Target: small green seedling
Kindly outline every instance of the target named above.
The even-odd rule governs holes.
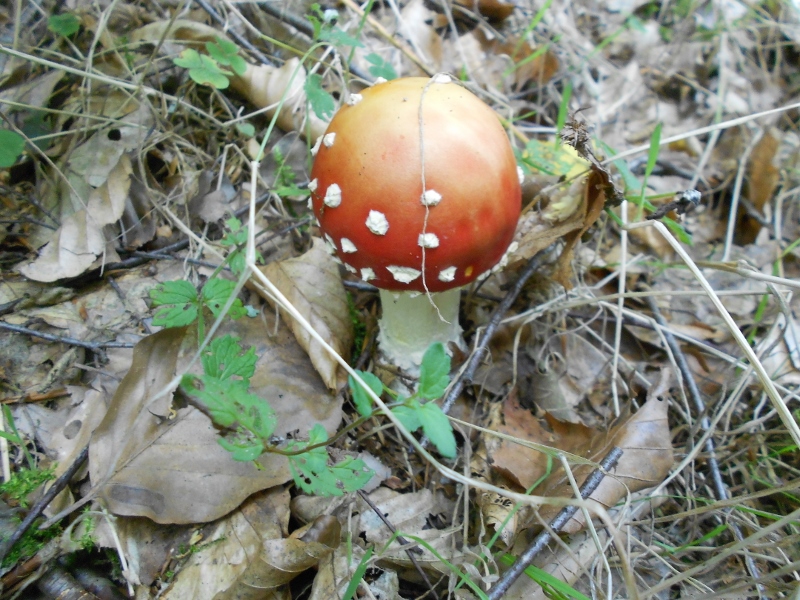
[[[371,65],[368,69],[371,74],[376,77],[381,77],[387,80],[396,79],[398,76],[393,66],[379,55],[375,53],[371,53],[365,56],[365,60]]]
[[[178,58],[173,59],[174,64],[187,69],[192,80],[201,85],[208,85],[217,89],[226,89],[229,85],[229,78],[234,74],[241,75],[245,73],[247,65],[246,61],[238,55],[239,49],[233,42],[217,37],[215,42],[207,42],[205,46],[208,55],[201,55],[195,50],[190,48],[182,51]]]
[[[314,39],[330,43],[335,46],[358,47],[363,47],[363,43],[348,34],[342,29],[334,24],[338,16],[335,10],[327,10],[323,11],[318,3],[315,3],[310,6],[311,12],[306,15],[313,27],[314,31],[313,35]]]
[[[173,59],[174,64],[187,69],[192,80],[201,85],[208,85],[217,89],[226,89],[229,85],[229,80],[228,76],[233,73],[221,67],[214,59],[209,56],[199,54],[195,49],[186,49],[181,52],[179,58]]]
[[[77,16],[71,13],[65,13],[58,15],[53,15],[48,18],[48,29],[57,35],[68,37],[78,32],[82,23]]]
[[[236,461],[255,462],[266,451],[287,455],[295,483],[306,492],[321,495],[339,495],[362,488],[373,475],[361,460],[347,457],[332,465],[327,447],[328,438],[325,430],[319,423],[310,430],[308,441],[292,440],[282,448],[281,443],[273,440],[277,419],[275,412],[266,400],[250,392],[250,378],[254,375],[257,358],[253,348],[244,348],[236,336],[227,335],[211,340],[201,353],[202,375],[187,374],[182,377],[181,390],[196,401],[222,431],[218,442]],[[180,327],[196,324],[199,344],[203,343],[207,313],[218,318],[230,301],[225,317],[237,319],[248,313],[238,298],[230,302],[237,283],[217,278],[215,273],[198,292],[193,285],[185,281],[169,281],[158,286],[149,293],[153,304],[159,308],[153,319],[155,326]],[[236,218],[226,222],[230,230],[221,244],[232,248],[226,260],[233,270],[245,268],[241,245],[247,241],[247,231]]]
[[[236,44],[228,40],[217,37],[215,42],[207,42],[205,46],[209,56],[212,59],[219,65],[225,67],[230,67],[234,73],[241,76],[245,73],[247,65],[246,61],[242,57],[238,55],[239,49]]]
[[[452,427],[447,417],[434,401],[443,395],[449,383],[450,358],[446,353],[443,345],[437,342],[430,346],[424,355],[421,365],[418,390],[407,398],[385,387],[375,375],[360,371],[356,371],[372,391],[377,395],[386,392],[396,400],[391,411],[411,433],[421,428],[423,432],[431,441],[442,456],[453,459],[456,455],[456,443]],[[370,397],[351,375],[349,383],[354,403],[359,414],[365,417],[372,415],[372,402]]]
[[[23,137],[13,131],[5,129],[0,129],[0,168],[7,168],[12,166],[16,163],[23,151],[25,146],[25,141]]]

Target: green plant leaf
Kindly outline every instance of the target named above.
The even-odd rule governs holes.
[[[347,457],[333,466],[329,466],[329,456],[327,450],[323,445],[300,454],[289,456],[290,470],[295,481],[299,488],[310,494],[325,496],[340,496],[347,492],[351,492],[362,488],[373,477],[373,472],[367,468],[361,460]],[[324,429],[320,424],[316,424],[309,432],[309,442],[294,442],[289,445],[290,450],[297,450],[313,445],[324,443],[327,439],[327,435]]]
[[[229,230],[220,241],[221,246],[232,247],[233,249],[227,258],[228,263],[233,273],[238,275],[243,271],[246,265],[246,248],[244,247],[247,241],[248,231],[247,227],[243,227],[241,222],[235,216],[225,222]],[[256,260],[263,263],[263,258],[260,252],[256,251]]]
[[[392,408],[392,413],[400,420],[402,424],[408,431],[412,433],[420,428],[422,424],[419,418],[418,410],[420,406],[419,402],[415,398],[405,399],[404,404]]]
[[[154,306],[164,306],[154,315],[153,324],[157,326],[170,327],[179,327],[187,325],[195,321],[198,315],[199,303],[196,290],[192,284],[184,280],[164,282],[149,292]]]
[[[268,440],[274,431],[278,419],[273,410],[265,400],[248,392],[248,382],[228,379],[224,380],[205,375],[199,377],[187,374],[182,378],[181,387],[186,393],[195,397],[205,405],[213,421],[223,427],[230,427],[236,424],[252,434],[258,440]]]
[[[221,437],[217,441],[224,449],[230,452],[233,459],[242,462],[248,462],[256,460],[264,451],[264,444],[257,440],[250,441],[246,440],[233,442]]]
[[[201,55],[196,51],[192,49],[186,49],[180,53],[180,57],[172,59],[174,64],[187,69],[192,80],[201,85],[209,85],[218,89],[226,89],[229,84],[228,76],[230,72],[221,68],[217,62],[209,56]]]
[[[228,40],[217,37],[215,42],[207,42],[205,46],[210,57],[220,65],[229,66],[238,75],[243,75],[246,70],[247,64],[245,60],[238,55],[239,49],[236,44]]]
[[[382,77],[387,80],[397,79],[397,74],[393,66],[382,57],[375,53],[371,53],[365,56],[365,60],[371,65],[368,69],[371,74],[376,77]]]
[[[235,126],[238,131],[243,135],[249,138],[255,136],[255,127],[251,123],[245,122],[238,122]]]
[[[237,376],[248,382],[254,373],[257,359],[254,348],[250,347],[246,352],[236,336],[226,335],[222,337],[213,339],[206,348],[201,358],[205,374],[209,376],[222,380]]]
[[[323,26],[319,34],[319,39],[338,46],[357,47],[362,47],[364,46],[362,42],[346,33],[345,31],[340,28],[335,26],[331,27],[325,27]]]
[[[366,417],[370,415],[372,411],[372,400],[360,384],[350,375],[348,381],[355,406],[359,414]],[[373,374],[357,370],[356,372],[376,395],[380,396],[383,391],[383,385],[379,378]]]
[[[422,425],[423,431],[435,446],[441,455],[447,458],[454,458],[456,455],[456,444],[453,430],[448,418],[437,404],[430,402],[421,405],[417,410],[418,418]]]
[[[451,361],[444,348],[443,343],[437,342],[430,346],[424,354],[420,368],[420,372],[418,393],[422,398],[430,400],[437,399],[443,395],[450,381],[449,374]]]
[[[23,151],[25,146],[25,139],[14,131],[4,129],[0,129],[0,168],[7,168],[14,165]]]
[[[342,597],[342,600],[352,600],[360,582],[363,578],[368,567],[369,563],[374,551],[374,547],[370,546],[362,558],[354,572],[350,581]]]
[[[202,290],[202,296],[203,302],[209,309],[215,317],[218,317],[223,307],[236,288],[236,282],[216,278],[212,278],[204,286]],[[246,315],[246,311],[240,299],[236,298],[228,311],[228,316],[234,320]]]
[[[306,95],[315,114],[320,118],[326,120],[330,118],[335,111],[336,105],[333,97],[321,87],[321,77],[316,74],[310,74],[306,80],[304,87]]]
[[[71,13],[64,13],[59,15],[53,15],[48,18],[48,29],[55,34],[68,37],[78,32],[80,28],[81,22],[77,16]]]

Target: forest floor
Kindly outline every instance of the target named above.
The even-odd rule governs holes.
[[[800,13],[796,2],[585,0],[396,0],[332,3],[147,0],[45,1],[0,6],[0,399],[2,403],[0,514],[0,598],[280,599],[419,598],[800,598],[800,304],[794,295],[800,285]],[[499,266],[462,288],[459,320],[465,344],[431,345],[418,373],[402,371],[380,352],[381,306],[392,300],[348,262],[354,250],[326,234],[335,199],[318,188],[311,168],[336,142],[318,143],[338,109],[352,110],[399,77],[422,77],[473,93],[494,111],[511,144],[521,185],[522,208],[513,240]],[[416,144],[433,127],[421,107],[405,132]]]

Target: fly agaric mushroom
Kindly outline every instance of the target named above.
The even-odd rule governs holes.
[[[327,241],[348,270],[380,288],[383,314],[380,324],[379,347],[388,360],[402,368],[416,370],[428,345],[435,342],[463,344],[458,319],[460,288],[492,270],[503,258],[512,240],[521,208],[520,174],[507,136],[494,110],[444,74],[430,78],[404,78],[380,83],[351,96],[348,102],[336,113],[318,147],[309,185],[312,207]]]

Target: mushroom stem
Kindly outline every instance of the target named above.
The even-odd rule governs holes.
[[[383,315],[380,321],[380,330],[378,338],[380,349],[389,362],[414,374],[418,373],[423,355],[430,345],[436,342],[441,342],[447,347],[448,343],[455,342],[460,348],[464,345],[461,335],[462,330],[458,323],[460,294],[460,288],[455,288],[445,291],[428,295],[417,292],[395,292],[381,289],[380,293]]]

